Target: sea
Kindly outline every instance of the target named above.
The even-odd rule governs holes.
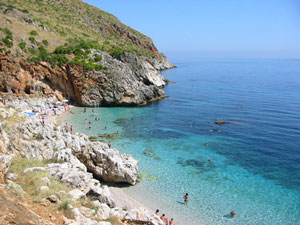
[[[99,134],[113,134],[112,146],[121,152],[130,154],[139,160],[139,181],[135,186],[123,188],[126,193],[152,209],[158,209],[180,225],[221,225],[225,224],[252,225],[300,225],[300,59],[224,59],[175,57],[170,59],[178,67],[161,73],[171,82],[164,90],[169,97],[145,107],[88,108],[87,113],[83,113],[83,108],[74,108],[74,114],[67,117],[66,121],[74,126],[75,130],[108,142],[109,140],[99,137]],[[184,193],[189,193],[189,204],[184,204]],[[92,121],[92,129],[88,130],[88,125],[84,124],[85,119]],[[228,123],[221,125],[215,124],[216,120],[223,120]],[[101,120],[96,122],[92,109]],[[230,215],[231,210],[237,214],[233,219]]]

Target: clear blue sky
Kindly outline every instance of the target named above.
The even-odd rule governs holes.
[[[300,0],[172,0],[168,1],[164,0],[84,0],[85,2],[98,7],[115,15],[125,24],[151,37],[160,51],[167,54],[180,53],[194,53],[203,56],[216,56],[267,57],[283,57],[300,58]]]

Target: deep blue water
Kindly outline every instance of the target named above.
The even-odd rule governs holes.
[[[159,208],[182,225],[217,224],[300,224],[300,60],[266,59],[235,59],[225,60],[201,59],[192,61],[175,59],[178,68],[162,72],[168,79],[177,83],[166,86],[165,91],[170,97],[152,105],[140,108],[99,108],[95,110],[101,118],[100,122],[94,122],[92,130],[88,130],[83,119],[94,120],[90,108],[86,114],[79,108],[75,109],[76,113],[68,119],[75,126],[76,130],[92,135],[100,133],[112,133],[119,129],[121,139],[112,142],[113,146],[123,152],[129,153],[139,160],[140,170],[144,176],[142,182],[126,191],[153,208]],[[182,204],[183,196],[187,191],[191,195],[188,207]],[[215,120],[224,120],[230,122],[225,125],[215,125]],[[237,211],[237,215],[234,219],[227,217],[231,210]],[[105,124],[109,129],[104,130]]]

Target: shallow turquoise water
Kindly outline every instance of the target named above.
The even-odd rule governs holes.
[[[166,86],[166,93],[171,97],[147,107],[137,108],[94,108],[101,121],[95,121],[91,108],[84,114],[82,108],[75,108],[76,113],[67,119],[73,124],[76,130],[94,136],[100,133],[113,133],[119,130],[121,139],[112,141],[112,146],[123,152],[129,153],[139,160],[140,171],[145,175],[142,182],[126,191],[151,207],[158,208],[168,216],[172,217],[182,225],[217,224],[300,224],[300,72],[300,60],[203,60],[191,61],[174,59],[179,68],[164,72],[165,77],[177,83]],[[190,196],[189,206],[183,205],[183,195],[188,192]],[[222,126],[215,125],[214,121],[219,119],[231,122]],[[83,123],[86,118],[94,124],[91,130]],[[227,215],[232,210],[236,211],[237,215],[233,220]]]

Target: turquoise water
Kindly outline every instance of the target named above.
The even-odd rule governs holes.
[[[68,121],[73,124],[76,130],[94,136],[100,133],[113,133],[119,130],[120,139],[112,141],[112,146],[125,153],[129,153],[139,160],[139,166],[144,178],[139,184],[126,190],[128,194],[132,195],[152,208],[158,208],[169,217],[173,217],[181,225],[218,224],[264,224],[293,225],[300,224],[300,60],[213,60],[203,59],[191,61],[175,59],[178,68],[163,73],[168,79],[177,82],[166,87],[165,91],[170,97],[152,105],[140,108],[98,108],[94,110],[101,119],[95,122],[91,107],[85,114],[82,108],[75,108],[75,114],[69,117]],[[183,203],[183,197],[187,191],[191,197],[187,207]],[[230,123],[221,126],[214,124],[214,120],[224,120]],[[93,126],[91,130],[84,123],[84,119],[92,120]],[[228,215],[231,209],[238,213],[232,220]]]

